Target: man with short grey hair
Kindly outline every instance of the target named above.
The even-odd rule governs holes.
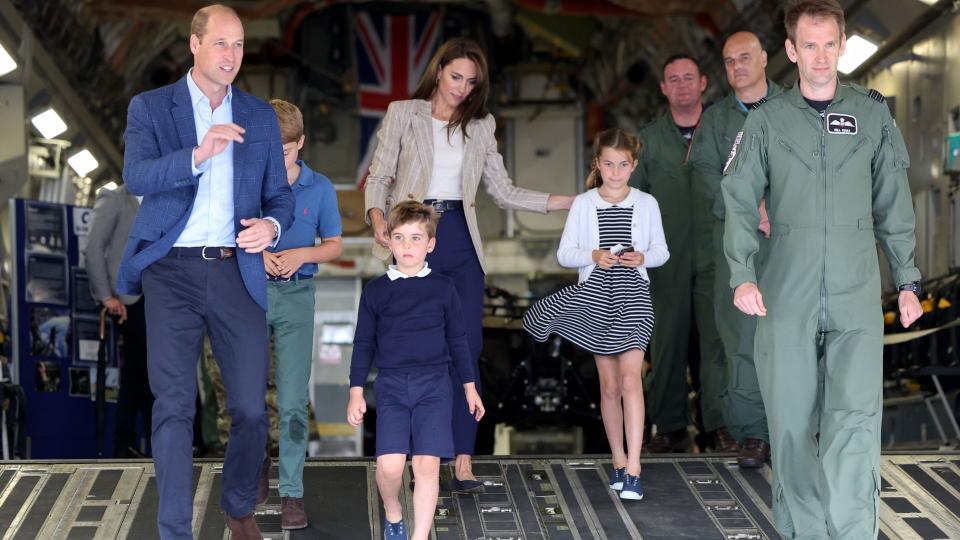
[[[695,176],[696,189],[710,203],[713,216],[713,255],[715,263],[714,300],[713,304],[718,332],[723,342],[727,371],[723,386],[724,419],[732,435],[739,443],[738,462],[740,467],[750,468],[761,467],[769,458],[769,438],[764,404],[758,385],[753,351],[756,319],[740,312],[733,304],[733,292],[729,285],[730,272],[723,251],[723,234],[725,211],[720,188],[724,163],[750,109],[764,100],[781,92],[780,87],[766,77],[767,56],[757,36],[751,32],[741,31],[733,34],[725,41],[722,52],[726,73],[732,92],[704,112],[693,142],[690,162],[699,174]],[[764,238],[760,238],[760,253],[757,257],[758,264],[766,247]],[[767,224],[762,218],[758,229]],[[768,227],[762,234],[769,234]]]

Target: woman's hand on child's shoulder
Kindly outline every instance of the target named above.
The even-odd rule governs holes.
[[[610,252],[609,250],[596,249],[592,251],[592,258],[595,263],[602,268],[608,269],[614,266],[618,261],[618,257]]]

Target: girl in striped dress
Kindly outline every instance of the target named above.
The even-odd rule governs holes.
[[[539,341],[545,341],[553,332],[594,354],[601,386],[601,413],[612,455],[613,469],[609,487],[619,491],[622,499],[640,500],[643,495],[640,479],[640,457],[645,413],[641,374],[644,355],[650,340],[654,322],[647,268],[663,265],[669,257],[657,202],[653,197],[629,186],[628,181],[637,164],[640,144],[636,137],[620,129],[610,129],[595,137],[592,170],[585,184],[589,190],[575,198],[566,221],[557,256],[561,266],[579,268],[579,281],[535,303],[524,316],[523,328]]]

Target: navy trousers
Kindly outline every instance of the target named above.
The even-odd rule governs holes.
[[[146,311],[149,382],[154,396],[152,446],[159,494],[158,527],[162,539],[192,539],[193,494],[192,489],[192,448],[197,380],[196,371],[206,325],[215,357],[221,370],[227,397],[227,411],[232,421],[223,470],[221,506],[232,517],[243,517],[255,508],[260,468],[264,455],[268,424],[265,406],[266,381],[268,374],[267,329],[264,310],[250,297],[242,281],[236,259],[207,260],[197,257],[177,257],[177,247],[170,254],[149,266],[142,275]]]
[[[116,412],[116,425],[114,439],[114,455],[118,458],[132,458],[130,448],[139,449],[136,426],[137,418],[142,417],[144,433],[151,433],[151,418],[154,399],[150,391],[147,364],[146,329],[144,301],[142,297],[135,303],[127,306],[127,320],[118,327],[123,337],[123,363],[120,368],[120,387]]]
[[[479,359],[482,349],[482,323],[485,279],[483,271],[475,252],[462,210],[444,211],[438,225],[435,249],[427,258],[431,271],[435,271],[452,279],[459,294],[473,365],[477,391],[481,390],[479,367]],[[455,455],[474,455],[478,423],[468,410],[461,380],[451,363],[450,371],[453,388],[453,402],[452,425]]]

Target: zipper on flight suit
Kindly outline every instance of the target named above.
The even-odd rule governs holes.
[[[819,112],[821,133],[820,142],[820,155],[824,189],[823,194],[823,211],[824,226],[823,249],[820,296],[820,309],[818,325],[818,344],[822,346],[824,343],[827,324],[826,301],[826,268],[827,246],[828,229],[827,220],[827,162],[825,154],[826,114],[826,108],[821,114]]]

